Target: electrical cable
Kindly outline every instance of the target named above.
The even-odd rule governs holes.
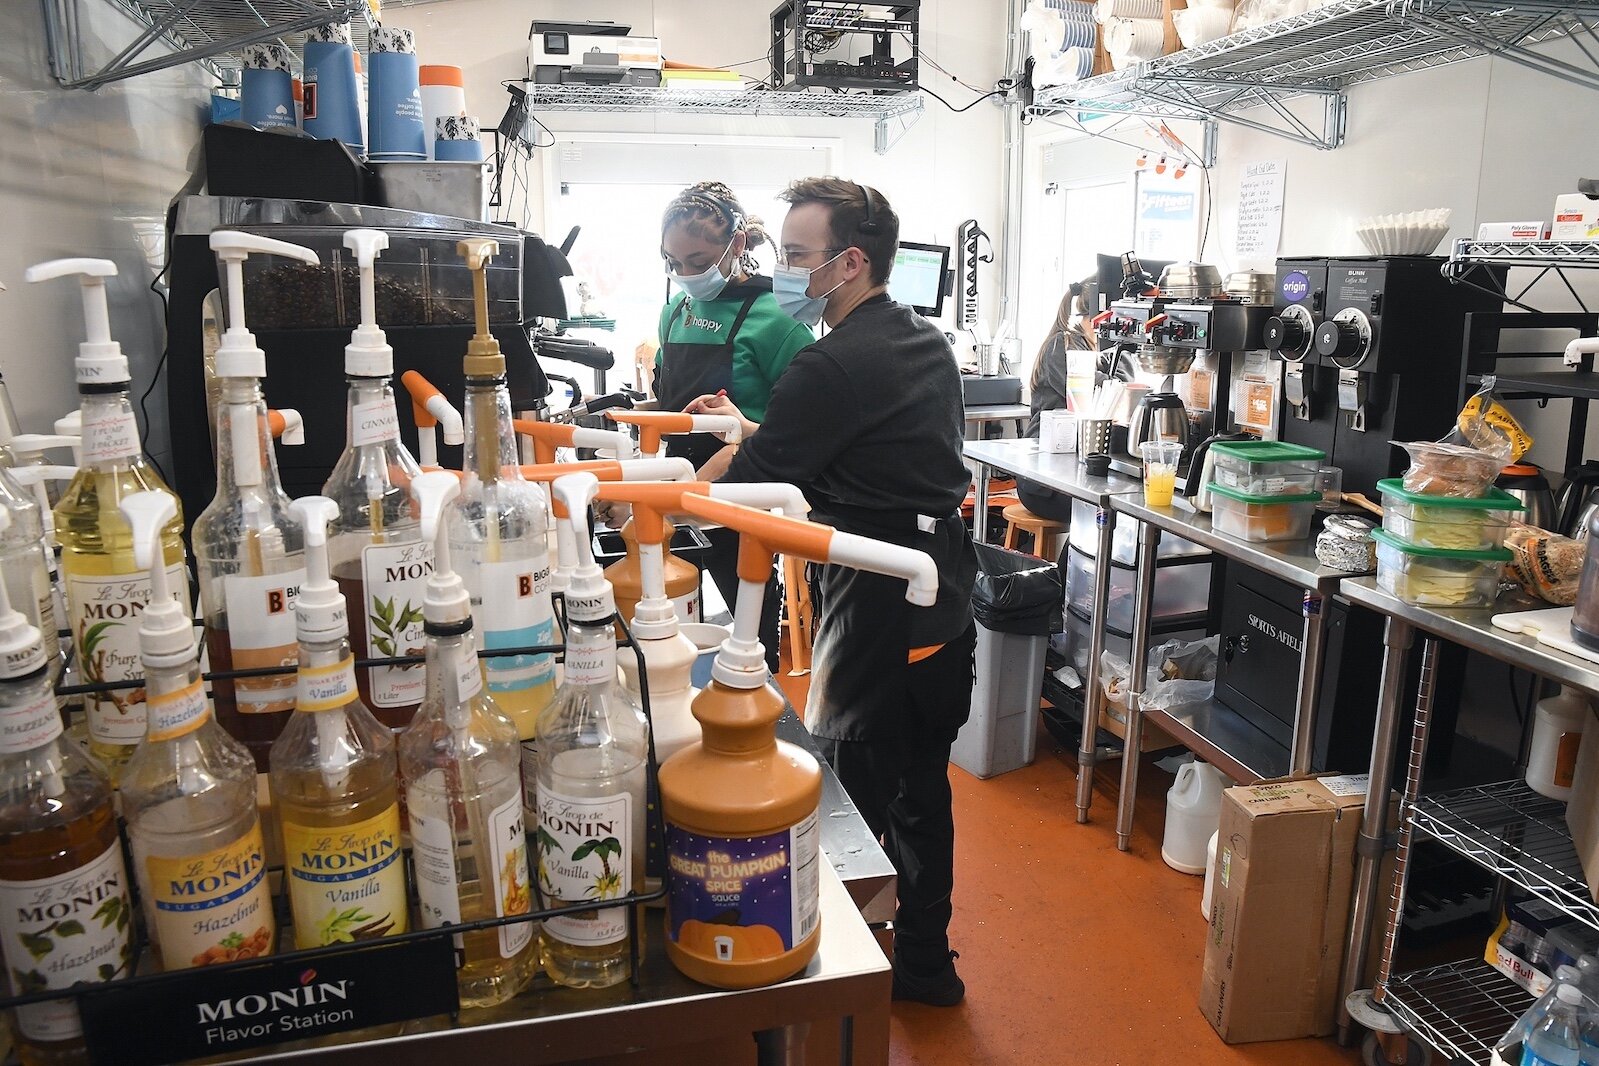
[[[166,473],[150,453],[148,443],[151,422],[147,407],[147,401],[161,379],[167,361],[170,345],[170,340],[163,347],[149,384],[139,398],[139,407],[143,417],[140,433],[141,450],[164,482],[171,483]],[[170,271],[171,259],[169,249],[167,261],[148,287],[161,301],[163,331],[165,332],[169,309],[167,297],[158,287],[162,278]]]
[[[1204,175],[1205,185],[1205,217],[1199,249],[1199,260],[1204,261],[1205,251],[1208,241],[1208,235],[1211,223],[1213,208],[1213,201],[1210,168],[1201,166]]]
[[[1005,95],[1006,90],[996,89],[979,96],[966,105],[957,108],[931,89],[924,85],[919,88],[941,103],[953,113],[958,114],[968,111],[983,101],[993,97]]]

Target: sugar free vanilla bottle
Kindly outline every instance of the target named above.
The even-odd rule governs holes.
[[[426,581],[432,566],[432,546],[421,539],[409,491],[410,481],[422,471],[401,443],[392,381],[393,353],[375,319],[375,258],[388,242],[387,234],[374,230],[350,230],[344,236],[345,245],[356,252],[360,270],[362,320],[346,349],[347,403],[347,445],[323,490],[339,507],[330,547],[334,578],[348,603],[351,639],[362,658],[383,658],[422,654],[422,610]],[[384,725],[396,730],[408,724],[425,691],[422,665],[372,667],[356,671],[362,700]]]
[[[215,373],[221,393],[217,409],[217,494],[196,520],[191,534],[205,611],[207,649],[212,670],[220,672],[292,665],[296,662],[294,600],[304,576],[302,532],[280,483],[261,381],[266,371],[265,355],[246,326],[242,271],[244,259],[252,252],[284,256],[316,265],[319,259],[309,249],[241,232],[224,230],[212,233],[210,243],[225,266],[230,323],[215,354]],[[219,679],[213,683],[217,722],[249,748],[259,770],[267,769],[267,753],[294,706],[295,682],[293,673],[255,678]]]
[[[325,497],[307,497],[292,504],[305,532],[307,576],[296,604],[299,661],[296,708],[270,752],[270,789],[281,830],[285,863],[284,876],[294,921],[296,947],[304,949],[402,934],[408,928],[408,903],[402,848],[394,737],[362,703],[357,688],[344,601],[328,573],[326,530],[337,507]]]
[[[461,489],[454,472],[424,473],[411,484],[420,505],[423,535],[436,543],[436,567],[428,584],[425,614],[428,692],[412,723],[398,738],[400,771],[405,792],[421,925],[429,929],[527,913],[533,908],[527,841],[522,809],[519,738],[515,727],[484,690],[475,641],[470,599],[463,580],[454,572],[443,513]],[[536,925],[517,923],[456,936],[459,992],[462,1006],[490,1006],[509,999],[525,987],[537,970]]]
[[[26,994],[127,977],[132,955],[130,898],[110,781],[103,770],[64,738],[40,633],[12,608],[0,584],[0,945],[13,993]],[[71,998],[17,1008],[14,1022],[22,1061],[28,1066],[88,1063],[78,1010]],[[9,525],[9,516],[0,510],[0,525]]]
[[[120,790],[148,931],[164,970],[172,970],[261,957],[274,951],[276,935],[264,842],[256,798],[255,764],[244,746],[221,729],[215,720],[202,682],[191,618],[164,594],[162,568],[155,564],[150,571],[155,597],[140,619],[141,656],[148,694],[149,726],[146,736],[126,764]],[[139,493],[125,499],[120,505],[134,532],[136,558],[147,564],[154,560],[158,531],[170,517],[174,503],[165,493]]]
[[[96,259],[65,259],[33,266],[25,275],[32,282],[79,274],[89,340],[80,345],[76,368],[83,433],[80,471],[55,507],[55,529],[63,550],[61,563],[79,676],[87,683],[129,680],[140,673],[137,620],[150,595],[149,574],[134,561],[130,529],[118,509],[121,499],[136,492],[159,491],[175,496],[144,457],[130,400],[128,362],[110,336],[104,278],[117,274],[113,262]],[[105,762],[115,777],[146,731],[145,690],[134,688],[89,694],[85,699],[91,752]],[[189,603],[179,503],[175,516],[162,531],[162,548],[172,595],[186,610]]]

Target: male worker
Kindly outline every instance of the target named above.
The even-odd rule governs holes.
[[[791,183],[772,290],[781,307],[804,324],[825,321],[830,332],[797,353],[773,389],[763,423],[746,422],[744,442],[725,470],[726,480],[791,482],[801,488],[813,507],[812,518],[843,530],[926,551],[939,566],[938,605],[922,609],[904,601],[904,581],[833,566],[824,567],[820,581],[820,614],[806,722],[818,744],[895,866],[899,884],[894,947],[894,998],[951,1007],[965,995],[949,946],[954,830],[947,766],[952,742],[969,713],[975,631],[970,605],[976,558],[959,511],[971,479],[961,457],[964,400],[952,348],[934,325],[888,297],[886,285],[898,245],[899,220],[882,193],[836,177]],[[704,396],[688,406],[691,411],[738,413],[726,397]]]

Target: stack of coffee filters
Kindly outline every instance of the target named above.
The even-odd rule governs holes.
[[[1230,32],[1235,33],[1265,25],[1290,17],[1302,14],[1311,6],[1308,0],[1238,0]]]
[[[1030,53],[1034,61],[1033,83],[1036,88],[1072,83],[1089,77],[1093,74],[1094,52],[1098,32],[1094,4],[1085,0],[1033,0],[1023,16],[1021,27],[1029,33]]]
[[[1159,57],[1164,52],[1165,36],[1162,0],[1097,0],[1097,17],[1103,28],[1105,47],[1114,69],[1121,70],[1134,64]]]

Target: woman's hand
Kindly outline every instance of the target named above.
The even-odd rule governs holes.
[[[745,417],[733,401],[723,393],[702,395],[685,406],[684,411],[691,414],[704,414],[730,416],[737,418],[742,426],[742,436],[746,440],[758,430],[759,424]]]
[[[696,476],[697,480],[712,482],[719,480],[728,471],[731,461],[738,451],[738,445],[727,445],[712,456],[697,472]]]

